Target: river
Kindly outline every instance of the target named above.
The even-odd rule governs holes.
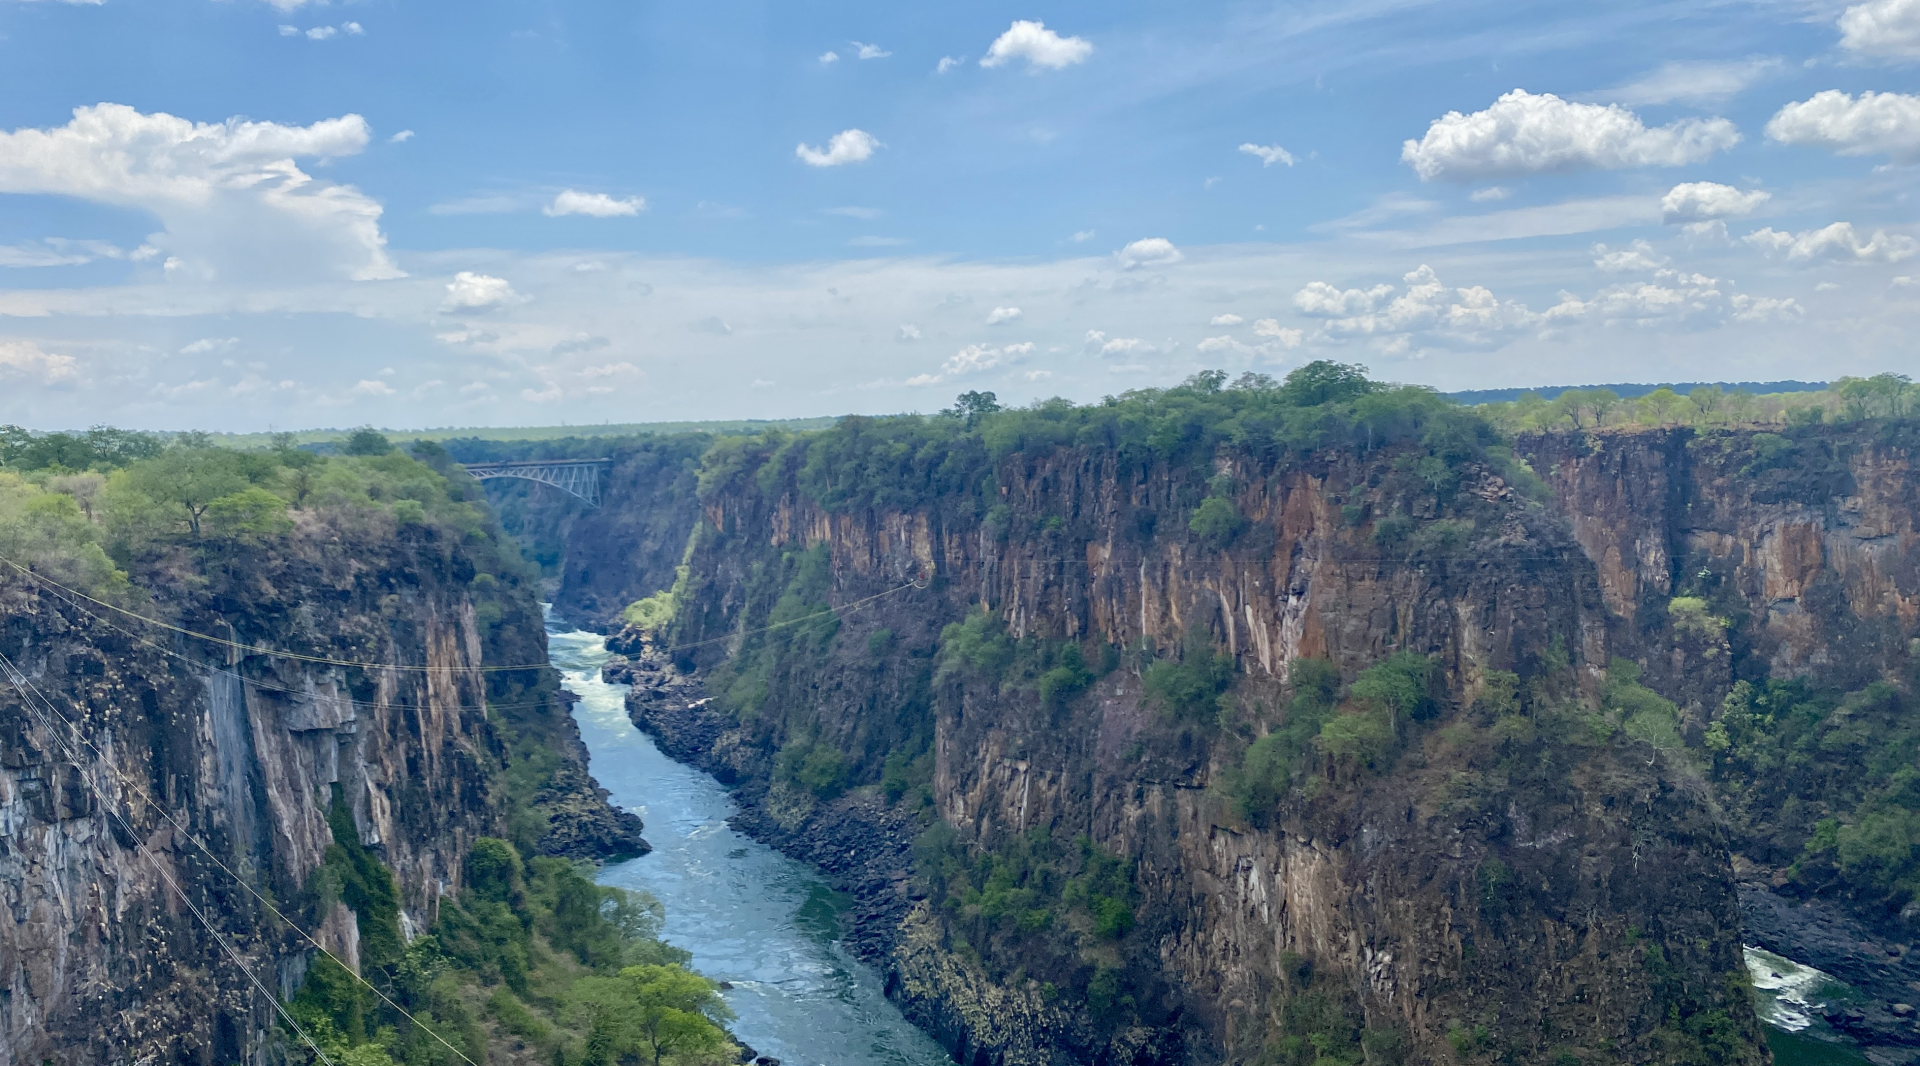
[[[549,655],[565,677],[565,687],[581,697],[573,712],[592,757],[591,770],[616,805],[641,814],[652,854],[603,869],[601,883],[650,892],[666,907],[665,940],[692,953],[694,968],[733,987],[723,995],[737,1017],[732,1031],[762,1055],[778,1058],[787,1066],[952,1066],[952,1060],[931,1038],[909,1024],[884,994],[874,973],[846,952],[837,939],[841,901],[811,869],[726,826],[734,807],[726,789],[710,775],[671,760],[630,723],[625,711],[626,686],[603,682],[598,672],[608,657],[601,636],[549,624]]]
[[[711,776],[668,758],[629,721],[625,709],[626,686],[603,682],[598,673],[608,658],[601,635],[549,626],[550,657],[580,700],[573,711],[592,756],[592,771],[616,804],[641,814],[653,853],[603,870],[601,883],[649,891],[666,906],[666,940],[693,953],[695,968],[734,987],[724,995],[738,1017],[732,1029],[756,1050],[793,1066],[952,1066],[952,1061],[932,1039],[906,1022],[867,967],[850,957],[838,942],[839,900],[810,868],[728,828],[725,820],[735,810],[725,788]],[[1865,1063],[1857,1053],[1831,1042],[1814,1009],[1828,998],[1846,995],[1846,987],[1823,973],[1751,948],[1747,960],[1759,1008],[1780,1066],[1822,1066]]]

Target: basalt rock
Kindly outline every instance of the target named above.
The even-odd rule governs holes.
[[[331,842],[328,807],[344,803],[364,843],[396,874],[406,936],[427,930],[444,895],[459,891],[463,856],[474,838],[516,831],[505,775],[508,731],[552,748],[562,764],[524,814],[547,826],[541,849],[577,858],[629,855],[643,848],[636,817],[608,810],[547,670],[480,673],[473,667],[544,663],[542,621],[531,589],[501,580],[480,600],[467,550],[426,530],[382,530],[302,512],[294,533],[263,548],[234,547],[212,565],[184,549],[141,560],[132,577],[152,594],[139,611],[236,641],[222,646],[76,601],[23,577],[0,580],[0,651],[26,675],[24,687],[0,684],[0,1056],[0,1065],[274,1062],[286,1047],[271,1001],[297,990],[313,950],[266,909],[270,900],[351,965],[358,957],[356,922],[342,903],[318,914],[309,885]],[[280,656],[267,649],[399,665],[393,669],[332,666]]]

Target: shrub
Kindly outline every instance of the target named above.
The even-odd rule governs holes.
[[[1247,524],[1232,500],[1217,496],[1213,496],[1204,500],[1195,512],[1189,522],[1189,528],[1206,545],[1213,548],[1223,548],[1229,545]]]

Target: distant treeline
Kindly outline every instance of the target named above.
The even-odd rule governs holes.
[[[1791,380],[1766,382],[1727,382],[1629,383],[1594,385],[1553,386],[1458,391],[1444,394],[1465,405],[1515,401],[1530,392],[1549,399],[1570,390],[1607,389],[1622,399],[1637,399],[1664,388],[1683,395],[1697,388],[1712,386],[1726,393],[1738,390],[1754,395],[1820,391],[1828,388],[1828,383]]]

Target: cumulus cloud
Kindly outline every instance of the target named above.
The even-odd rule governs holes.
[[[1733,124],[1722,118],[1682,120],[1650,129],[1632,112],[1620,106],[1571,103],[1551,94],[1531,94],[1517,88],[1499,98],[1489,109],[1468,115],[1455,111],[1433,121],[1423,139],[1403,142],[1402,159],[1424,180],[1470,181],[1511,176],[1647,166],[1672,166],[1698,162],[1737,143],[1741,137]]]
[[[1132,337],[1109,337],[1104,331],[1090,330],[1085,334],[1084,349],[1090,353],[1108,357],[1132,356],[1152,354],[1164,351],[1162,347],[1142,338]]]
[[[388,143],[396,144],[403,143],[410,140],[416,136],[415,132],[410,129],[404,129],[394,134],[388,138]]]
[[[1007,31],[994,40],[979,62],[982,67],[998,67],[1017,59],[1027,59],[1031,69],[1059,69],[1085,61],[1094,50],[1091,42],[1079,37],[1064,37],[1046,28],[1041,21],[1015,20]]]
[[[384,382],[371,379],[362,379],[348,391],[351,396],[383,397],[394,395],[396,391],[393,387]]]
[[[1176,264],[1184,259],[1183,254],[1168,239],[1155,237],[1133,241],[1114,254],[1122,270],[1132,270],[1144,267],[1155,267]]]
[[[445,307],[452,310],[480,310],[518,302],[523,299],[505,279],[473,272],[461,271],[445,286],[447,293]]]
[[[1295,293],[1294,304],[1302,313],[1318,317],[1345,318],[1369,312],[1395,292],[1395,285],[1381,284],[1368,289],[1339,289],[1327,283],[1315,281]]]
[[[1257,320],[1254,324],[1254,332],[1257,337],[1265,338],[1277,347],[1288,349],[1297,347],[1303,342],[1304,330],[1282,327],[1276,319],[1268,318]]]
[[[1762,79],[1786,68],[1784,61],[1778,56],[1753,56],[1741,60],[1669,62],[1638,79],[1611,89],[1583,95],[1583,99],[1602,101],[1628,106],[1658,105],[1679,102],[1698,104],[1720,103],[1738,94]]]
[[[1838,23],[1842,34],[1840,46],[1863,56],[1901,60],[1920,59],[1920,0],[1872,0],[1846,8]]]
[[[1366,290],[1341,290],[1322,282],[1312,283],[1295,294],[1296,306],[1309,313],[1327,317],[1320,330],[1328,339],[1373,338],[1387,351],[1404,351],[1413,345],[1472,348],[1494,347],[1524,330],[1536,328],[1551,317],[1566,315],[1559,307],[1540,316],[1517,302],[1499,300],[1490,290],[1479,286],[1456,288],[1443,284],[1430,266],[1423,265],[1405,275],[1406,291],[1385,285]]]
[[[379,227],[380,205],[353,187],[315,179],[296,166],[297,158],[330,159],[356,154],[368,146],[369,129],[363,118],[352,114],[302,127],[234,119],[218,124],[195,123],[163,113],[144,114],[124,105],[103,104],[75,109],[71,123],[58,127],[0,132],[0,192],[61,195],[148,212],[159,219],[165,231],[151,239],[157,251],[178,262],[174,275],[257,280],[316,274],[370,281],[403,276],[387,255]]]
[[[1265,146],[1252,143],[1244,143],[1238,147],[1238,151],[1260,159],[1264,168],[1278,162],[1290,167],[1296,163],[1295,157],[1278,144]]]
[[[829,50],[818,57],[818,62],[823,65],[829,65],[838,62],[840,58],[836,52]]]
[[[1636,239],[1625,249],[1610,249],[1605,243],[1597,243],[1591,248],[1595,267],[1605,272],[1614,273],[1655,271],[1668,265],[1669,259],[1658,254],[1645,239]]]
[[[964,63],[964,57],[943,56],[936,64],[936,73],[945,74]]]
[[[1229,327],[1241,325],[1245,320],[1239,315],[1228,313],[1215,316],[1208,323],[1213,326],[1224,326]]]
[[[329,26],[321,26],[312,28],[306,31],[305,36],[312,40],[325,40],[331,38],[337,34],[336,28]]]
[[[1742,237],[1743,242],[1772,254],[1783,254],[1789,262],[1805,264],[1820,261],[1871,263],[1893,263],[1912,257],[1920,248],[1920,242],[1909,236],[1878,230],[1864,240],[1849,222],[1837,222],[1823,228],[1790,233],[1764,228]]]
[[[1470,201],[1478,203],[1504,201],[1512,195],[1511,190],[1505,187],[1496,185],[1478,189],[1469,194]]]
[[[1857,99],[1839,90],[1824,90],[1805,101],[1787,104],[1767,123],[1766,136],[1783,144],[1826,148],[1845,156],[1884,154],[1903,160],[1920,157],[1920,96],[1864,91]]]
[[[46,352],[32,341],[0,340],[0,380],[22,381],[45,386],[72,381],[78,378],[77,360],[70,356]]]
[[[940,373],[936,375],[921,374],[907,380],[906,385],[913,386],[937,384],[951,377],[971,375],[1016,362],[1033,352],[1036,346],[1029,341],[997,347],[977,344],[964,346],[942,364]]]
[[[569,188],[557,195],[553,202],[543,208],[543,213],[552,217],[572,215],[582,215],[599,218],[635,216],[646,207],[645,199],[641,197],[618,199],[603,193],[584,193]]]
[[[893,53],[882,49],[879,45],[854,41],[853,44],[856,50],[857,58],[861,60],[869,60],[890,57]]]
[[[1692,182],[1673,186],[1662,199],[1661,205],[1664,221],[1669,224],[1690,223],[1744,216],[1757,209],[1771,198],[1771,194],[1762,190],[1744,191],[1732,186],[1710,182]]]
[[[1083,243],[1091,239],[1097,235],[1097,231],[1090,229],[1077,231],[1068,238],[1075,243]]]
[[[987,325],[996,325],[1017,320],[1023,317],[1023,310],[1017,307],[996,307],[988,315],[986,321]]]
[[[824,150],[802,143],[796,147],[796,156],[810,166],[829,167],[866,161],[882,143],[870,134],[858,129],[849,129],[833,135]]]

